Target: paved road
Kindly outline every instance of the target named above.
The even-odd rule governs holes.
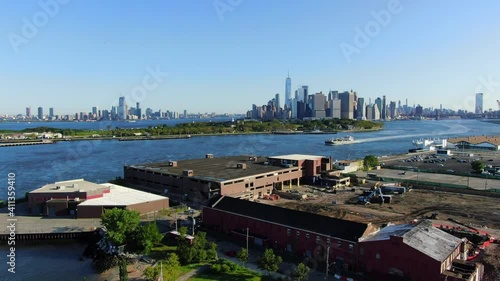
[[[382,169],[378,170],[373,170],[368,173],[377,174],[377,177],[386,177],[404,180],[422,181],[467,186],[471,188],[479,190],[492,189],[500,189],[500,180],[493,179],[489,179],[473,177],[459,176],[447,174],[429,173],[418,172],[414,171],[407,171],[403,176],[400,170],[388,169]],[[360,177],[367,177],[367,171],[358,171],[354,173]]]

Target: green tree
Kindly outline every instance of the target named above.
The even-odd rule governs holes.
[[[279,256],[275,255],[274,251],[271,249],[266,249],[263,255],[259,258],[258,263],[258,267],[262,269],[267,271],[269,275],[271,271],[272,272],[276,272],[279,268],[279,264],[281,264],[282,260],[283,259]]]
[[[138,250],[146,254],[149,254],[154,245],[160,243],[163,238],[163,236],[160,232],[155,222],[150,222],[138,228],[135,242],[138,244]]]
[[[379,162],[377,157],[372,155],[368,155],[364,157],[363,162],[363,166],[365,170],[370,170],[370,169],[379,165]]]
[[[242,248],[237,254],[237,257],[239,261],[243,263],[247,263],[249,260],[249,254],[246,248]]]
[[[471,167],[476,173],[480,173],[484,170],[485,166],[485,165],[482,161],[476,160],[477,161],[472,161],[471,163]]]
[[[139,227],[140,221],[140,215],[138,211],[115,208],[105,211],[101,218],[101,223],[106,228],[108,237],[111,241],[117,245],[122,245],[126,240],[126,236],[133,236],[135,230]]]
[[[159,276],[160,276],[160,266],[158,265],[156,266],[151,266],[145,269],[143,273],[143,276],[149,281],[157,281]]]
[[[303,281],[308,279],[309,271],[310,273],[310,268],[305,265],[306,264],[300,263],[296,266],[296,267],[293,272],[293,275],[297,281]]]
[[[122,257],[120,262],[119,271],[119,280],[122,281],[127,281],[129,280],[128,275],[127,266],[127,262],[125,258],[123,257]]]
[[[176,280],[180,272],[181,265],[179,261],[179,257],[174,253],[171,253],[167,259],[163,264],[163,271],[168,273],[164,275],[164,280]]]

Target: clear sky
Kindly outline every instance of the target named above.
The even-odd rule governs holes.
[[[386,95],[387,99],[430,106],[473,110],[474,92],[485,92],[485,108],[497,108],[496,99],[500,99],[500,0],[469,1],[401,0],[398,5],[388,0],[374,1],[344,0],[164,0],[160,1],[86,0],[0,0],[0,113],[24,113],[24,108],[31,105],[33,113],[38,106],[55,108],[57,115],[91,110],[92,105],[105,109],[117,104],[119,95],[125,95],[130,103],[140,101],[142,108],[195,112],[244,113],[254,104],[263,105],[277,93],[284,97],[285,79],[289,69],[293,89],[308,84],[311,93],[353,89],[366,99]],[[155,80],[149,72],[157,72]],[[51,3],[47,8],[39,3]]]

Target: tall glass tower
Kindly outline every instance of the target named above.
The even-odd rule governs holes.
[[[127,107],[125,99],[123,96],[119,98],[118,115],[118,119],[121,120],[126,120],[127,118]]]
[[[288,77],[286,78],[285,89],[285,103],[290,109],[291,105],[291,77],[290,79],[289,74],[288,72]]]

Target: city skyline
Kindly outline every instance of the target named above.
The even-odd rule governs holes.
[[[367,99],[386,95],[395,101],[409,99],[411,103],[429,107],[442,104],[451,109],[475,110],[475,93],[483,93],[483,110],[496,109],[500,77],[497,67],[500,63],[500,31],[495,28],[500,22],[494,13],[500,6],[496,1],[453,4],[454,14],[449,14],[452,3],[436,3],[431,1],[299,2],[289,5],[285,2],[244,1],[224,11],[215,8],[212,2],[192,4],[179,1],[152,1],[145,5],[134,2],[111,1],[104,3],[94,1],[61,3],[56,12],[50,13],[36,1],[0,2],[0,33],[6,35],[0,44],[0,58],[3,63],[0,78],[0,92],[5,99],[0,106],[0,114],[21,114],[26,106],[31,106],[34,115],[37,107],[54,107],[59,114],[86,111],[93,106],[112,107],[120,96],[126,96],[131,105],[140,102],[142,108],[169,108],[175,111],[245,113],[249,105],[267,100],[269,96],[279,93],[284,104],[286,94],[283,78],[290,71],[292,93],[300,85],[308,85],[310,94],[332,90],[343,92],[352,89]],[[50,20],[45,23],[34,22],[44,12]],[[88,25],[81,15],[92,16],[93,24]],[[34,28],[29,35],[30,23]]]

